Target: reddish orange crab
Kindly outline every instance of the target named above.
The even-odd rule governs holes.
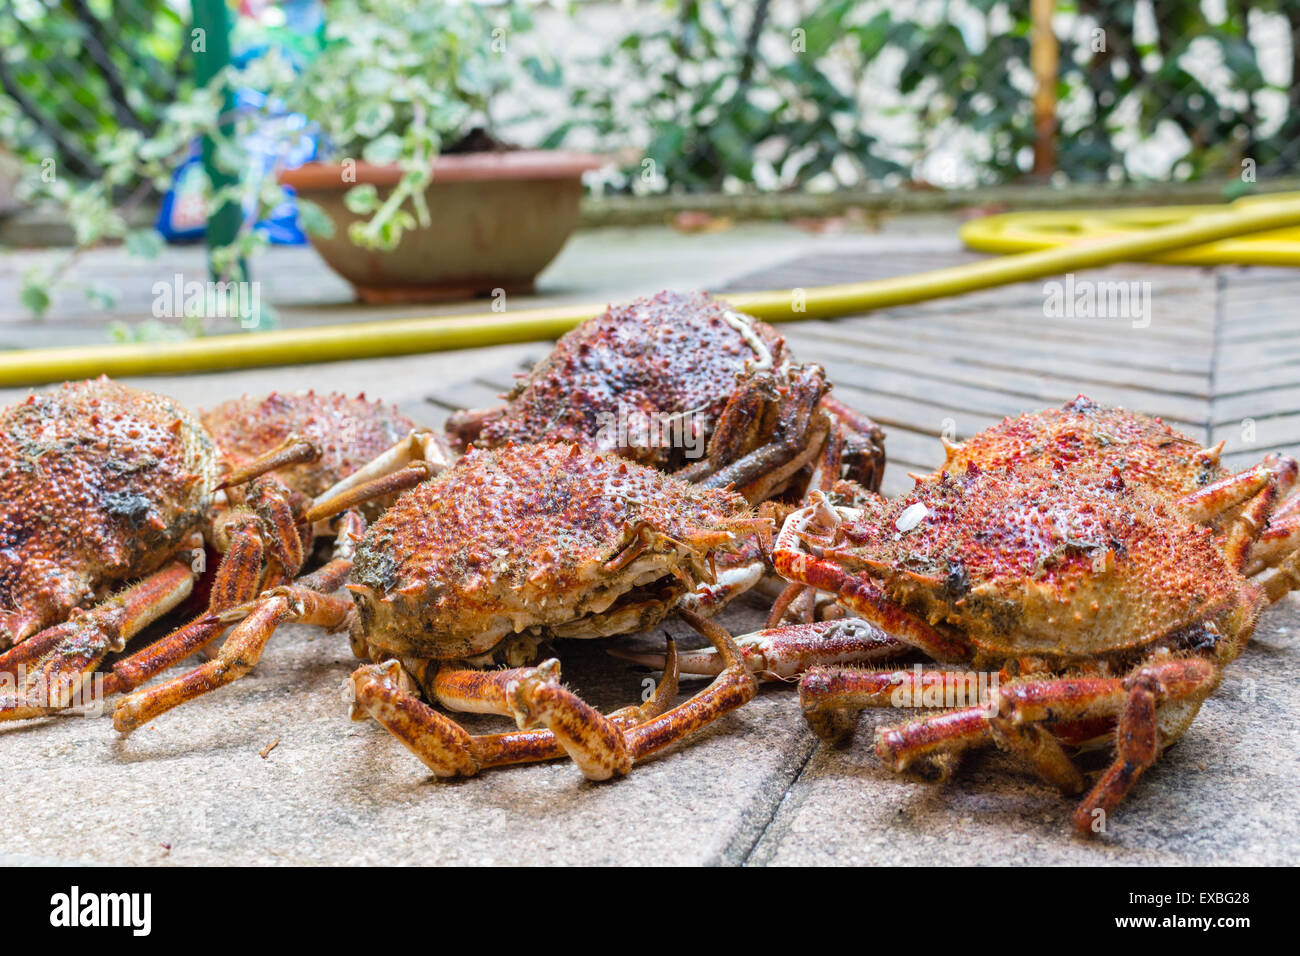
[[[417,430],[416,424],[392,406],[357,396],[309,391],[304,393],[276,393],[260,398],[246,396],[229,400],[202,414],[201,421],[231,467],[238,468],[262,456],[294,436],[308,440],[320,450],[320,457],[277,469],[276,476],[300,495],[314,498],[327,493],[337,482],[354,474]],[[368,516],[377,515],[385,503],[370,502],[365,509]]]
[[[688,703],[669,709],[677,688],[671,647],[664,680],[650,703],[605,717],[560,684],[558,660],[528,666],[552,637],[598,637],[644,629],[663,619],[698,582],[710,578],[713,556],[734,550],[745,537],[771,529],[769,520],[754,516],[740,495],[700,487],[619,458],[595,455],[574,445],[557,443],[472,451],[435,479],[405,494],[369,528],[356,553],[347,599],[299,586],[275,588],[248,606],[217,658],[192,673],[126,697],[115,712],[114,725],[125,733],[215,685],[233,667],[254,664],[279,623],[292,619],[351,632],[357,656],[372,660],[351,675],[356,717],[373,716],[439,776],[471,774],[484,767],[570,755],[588,778],[605,780],[752,697],[756,686],[726,631],[686,610],[679,613],[714,644],[724,663],[718,679]],[[475,737],[418,699],[417,688],[448,709],[503,714],[531,733]]]
[[[821,497],[786,520],[772,557],[779,574],[793,582],[825,591],[897,640],[897,653],[918,649],[937,661],[995,668],[1001,684],[990,700],[877,732],[877,750],[894,768],[944,772],[963,749],[992,742],[1020,755],[1047,780],[1069,793],[1084,787],[1066,748],[1100,742],[1112,727],[1118,757],[1075,811],[1075,825],[1094,833],[1161,751],[1181,735],[1220,679],[1220,667],[1237,656],[1250,637],[1258,609],[1295,585],[1296,546],[1262,551],[1255,543],[1259,527],[1276,543],[1290,534],[1269,509],[1295,479],[1295,463],[1280,457],[1235,476],[1219,468],[1216,449],[1203,450],[1158,421],[1079,399],[1064,408],[1010,420],[950,450],[945,469],[919,478],[911,494],[893,502],[849,488],[853,508]],[[951,702],[954,689],[969,684],[970,674],[815,667],[802,679],[800,693],[808,721],[821,736],[839,743],[852,732],[852,714],[868,706],[931,706],[926,699]],[[768,632],[769,653],[779,658],[799,627]],[[1273,568],[1247,581],[1242,571],[1267,564]]]
[[[704,294],[661,293],[610,309],[569,332],[508,396],[505,406],[456,414],[448,423],[450,434],[463,446],[496,447],[506,442],[571,441],[600,452],[610,452],[712,487],[733,486],[753,504],[783,493],[797,501],[809,487],[827,486],[843,474],[874,490],[878,488],[884,465],[883,433],[877,425],[831,398],[820,366],[793,364],[782,337],[769,325],[735,311]]]
[[[260,405],[223,406],[209,416],[218,441],[187,411],[166,398],[103,379],[67,385],[0,411],[0,462],[4,463],[0,528],[0,641],[15,645],[0,657],[0,675],[19,678],[16,693],[0,698],[0,720],[37,716],[68,706],[100,661],[186,598],[203,566],[205,539],[223,556],[212,577],[207,611],[157,643],[116,663],[102,690],[109,693],[125,690],[214,639],[224,628],[218,612],[255,597],[263,588],[294,579],[314,541],[307,494],[352,458],[385,448],[411,424],[391,410],[336,396],[273,396]],[[320,447],[302,435],[346,426],[352,428],[350,449],[330,451],[322,464]],[[289,482],[304,481],[302,491],[268,473],[284,468]],[[329,566],[316,573],[323,587],[338,570]],[[109,598],[112,589],[135,577],[140,581]],[[361,519],[347,519],[349,528],[359,532]]]
[[[1105,407],[1082,395],[1062,406],[1008,419],[960,444],[946,443],[947,460],[941,471],[961,472],[970,463],[991,471],[1035,467],[1106,476],[1115,470],[1129,483],[1139,483],[1159,495],[1177,498],[1183,516],[1213,528],[1220,537],[1228,562],[1260,577],[1273,600],[1300,582],[1294,562],[1285,560],[1300,549],[1300,496],[1294,495],[1298,463],[1288,456],[1267,455],[1261,463],[1234,475],[1219,463],[1223,443],[1207,448],[1156,419],[1120,408]]]

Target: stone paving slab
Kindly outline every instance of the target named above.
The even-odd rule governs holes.
[[[67,717],[0,727],[8,862],[47,861],[126,864],[395,864],[709,864],[742,862],[813,747],[788,688],[777,687],[684,744],[639,765],[626,779],[590,784],[568,761],[498,770],[464,781],[439,781],[375,722],[349,723],[339,688],[355,664],[344,640],[295,626],[282,630],[252,675],[221,691],[165,715],[124,741],[117,738],[109,718]],[[608,656],[596,643],[570,642],[562,649],[566,682],[605,710],[639,700],[646,671]],[[476,733],[508,729],[500,718],[467,718],[464,724]],[[278,739],[265,759],[258,754]]]

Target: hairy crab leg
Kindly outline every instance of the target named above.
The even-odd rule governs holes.
[[[724,668],[708,686],[685,702],[652,719],[627,730],[625,734],[633,762],[646,757],[678,741],[752,699],[757,693],[757,681],[747,668],[739,649],[730,634],[717,623],[680,608],[678,613],[690,626],[712,643],[725,664]]]
[[[1041,777],[1065,793],[1079,793],[1083,788],[1083,778],[1055,737],[1035,724],[1019,724],[998,713],[999,699],[992,695],[990,700],[878,730],[875,747],[880,758],[897,773],[908,769],[918,762],[935,766],[969,748],[995,743],[1025,760]],[[914,670],[872,671],[833,667],[813,669],[801,682],[800,697],[806,720],[817,735],[833,745],[844,746],[852,736],[857,712],[868,707],[951,707],[954,702],[965,702],[971,694],[970,675],[937,670],[919,672]]]
[[[1219,668],[1207,660],[1168,661],[1142,668],[1123,683],[1128,694],[1120,712],[1116,736],[1116,759],[1074,811],[1073,822],[1080,833],[1089,834],[1123,800],[1143,773],[1153,765],[1163,748],[1157,704],[1170,699],[1194,702],[1197,708],[1219,683]]]
[[[560,673],[559,660],[552,658],[536,666],[493,670],[484,670],[451,666],[440,667],[425,687],[426,695],[448,710],[513,717],[515,713],[511,700],[511,688],[520,681],[533,677],[558,680]],[[626,707],[606,716],[612,721],[630,726],[659,715],[668,709],[677,693],[678,655],[674,641],[668,637],[666,654],[661,661],[664,676],[650,700],[643,705]]]
[[[457,671],[444,676],[441,685],[451,702],[513,716],[523,731],[543,726],[589,779],[602,780],[627,773],[635,761],[671,744],[752,698],[758,687],[730,636],[721,627],[688,611],[678,611],[689,624],[712,641],[729,663],[709,686],[684,703],[637,723],[629,723],[626,711],[606,717],[559,684],[558,662],[550,661],[536,667],[469,676]],[[413,682],[394,661],[360,667],[351,679],[356,706],[380,722],[438,776],[469,775],[488,765],[546,759],[553,754],[545,737],[512,738],[518,754],[482,748],[501,748],[503,737],[477,738],[417,698]],[[656,710],[670,699],[665,688],[656,693]]]
[[[1287,456],[1270,455],[1256,466],[1208,485],[1178,499],[1175,503],[1189,520],[1203,524],[1211,524],[1221,515],[1238,505],[1243,505],[1224,534],[1224,553],[1230,564],[1239,570],[1245,568],[1251,561],[1256,540],[1269,529],[1275,512],[1294,488],[1300,467],[1295,460]]]
[[[418,479],[411,484],[440,473],[451,463],[436,436],[428,429],[416,429],[389,449],[318,496],[314,502],[312,521],[318,522],[358,504],[410,486],[400,482],[387,491],[381,480],[401,471]],[[412,466],[421,465],[424,469],[423,478]],[[372,490],[361,494],[355,493],[364,486]]]
[[[1091,832],[1099,810],[1110,813],[1161,751],[1158,705],[1173,701],[1198,707],[1219,682],[1219,665],[1203,658],[1188,658],[1141,665],[1127,678],[1078,677],[1017,680],[1001,686],[987,706],[969,706],[877,730],[876,753],[895,771],[903,771],[918,761],[955,753],[970,747],[996,743],[1023,757],[1046,781],[1067,793],[1082,790],[1082,778],[1050,730],[1099,717],[1118,718],[1115,760],[1073,814],[1076,827],[1085,834]],[[815,668],[801,682],[800,697],[808,723],[824,740],[841,745],[851,735],[854,715],[865,707],[924,706],[928,693],[939,707],[968,677],[941,671],[867,671],[843,668]],[[1185,723],[1190,717],[1184,712],[1178,719]]]
[[[783,550],[779,541],[774,556],[774,565],[783,577],[801,581],[819,590],[834,593],[839,601],[865,619],[940,662],[959,662],[966,659],[967,651],[961,641],[938,630],[888,597],[883,590],[866,578],[855,578],[835,563],[803,554],[794,555]]]
[[[289,465],[314,462],[321,457],[321,449],[310,441],[295,435],[290,435],[281,445],[252,459],[244,464],[229,471],[215,488],[219,490],[247,483],[260,476]]]
[[[389,472],[336,493],[328,492],[309,506],[302,517],[309,534],[315,524],[341,512],[348,513],[336,538],[336,550],[341,544],[346,552],[336,551],[335,560],[317,572],[314,580],[299,581],[296,586],[281,583],[298,571],[298,566],[284,568],[281,574],[261,580],[260,586],[269,586],[250,610],[245,607],[254,599],[247,597],[237,605],[213,609],[187,627],[191,629],[164,639],[157,652],[123,666],[122,689],[138,685],[143,679],[215,638],[224,628],[212,626],[211,617],[221,620],[236,611],[244,618],[226,640],[216,657],[193,671],[148,690],[136,692],[118,704],[114,717],[115,727],[125,734],[185,701],[241,678],[257,662],[279,623],[292,617],[333,628],[342,627],[353,605],[348,597],[328,599],[321,591],[338,587],[351,567],[352,540],[365,526],[354,506],[418,483],[430,474],[431,464],[418,460],[395,472]],[[298,536],[291,511],[279,519],[290,524],[281,534]],[[414,433],[406,440],[414,447],[421,447],[422,433]],[[244,533],[255,536],[257,528],[251,525]],[[247,595],[247,588],[240,588],[239,595]]]
[[[260,540],[247,539],[240,550],[226,553],[215,577],[208,612],[156,642],[114,663],[107,677],[104,690],[106,694],[124,693],[137,687],[153,676],[207,645],[230,626],[225,613],[257,598],[261,560]],[[364,519],[354,511],[343,516],[335,536],[334,553],[330,561],[310,574],[297,579],[298,586],[328,593],[341,587],[351,569],[356,540],[364,530]]]
[[[163,713],[187,701],[237,680],[255,666],[278,625],[290,619],[335,630],[346,625],[353,608],[350,598],[324,594],[299,586],[283,586],[265,592],[248,615],[235,627],[214,658],[183,675],[129,695],[117,703],[113,718],[115,730],[128,734]]]
[[[377,664],[363,665],[349,678],[354,702],[351,714],[353,719],[375,718],[438,777],[468,776],[491,767],[563,758],[572,751],[550,728],[489,735],[470,735],[464,728],[419,699],[416,682],[394,659]],[[559,663],[553,659],[534,667],[484,671],[448,667],[440,668],[430,684],[430,696],[449,709],[516,717],[511,701],[522,681],[558,681]],[[626,728],[660,715],[669,708],[677,692],[675,644],[670,640],[664,674],[649,702],[640,706],[625,708],[608,716],[608,722]],[[579,762],[584,771],[592,764]],[[595,761],[598,773],[603,766]]]
[[[773,438],[765,444],[741,456],[741,449],[750,446],[758,438],[760,422],[767,414],[766,382],[755,380],[732,398],[720,417],[705,461],[678,475],[707,487],[721,488],[731,484],[752,503],[772,496],[800,469],[819,456],[830,432],[830,418],[817,407],[827,387],[820,366],[804,366],[797,369],[798,377],[790,381],[774,412]]]
[[[864,664],[895,658],[914,652],[914,648],[894,638],[867,621],[855,618],[770,628],[735,638],[735,642],[749,671],[764,680],[795,680],[815,665]],[[680,653],[680,670],[687,675],[716,676],[726,667],[726,661],[715,647]],[[619,658],[654,667],[663,666],[663,655],[614,649],[609,652]]]
[[[878,493],[885,466],[884,430],[871,419],[828,394],[822,396],[821,406],[831,417],[835,425],[835,433],[844,446],[838,453],[834,469],[824,479],[833,484],[834,480],[842,476],[858,483],[870,491]]]
[[[90,610],[75,610],[66,622],[36,636],[0,658],[0,674],[20,678],[13,694],[0,695],[0,720],[15,720],[45,715],[70,706],[101,659],[111,651],[120,650],[129,639],[185,599],[192,591],[195,573],[188,564],[175,561]]]

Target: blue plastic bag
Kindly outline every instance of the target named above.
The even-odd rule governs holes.
[[[318,144],[311,125],[301,113],[267,113],[256,129],[242,140],[248,159],[244,213],[246,217],[256,213],[256,186],[267,176],[272,174],[278,162],[284,168],[294,168],[315,158]],[[186,157],[173,174],[171,187],[163,198],[156,226],[160,234],[170,243],[196,242],[203,238],[206,231],[207,205],[204,193],[205,180],[199,143],[194,142]],[[265,233],[271,243],[278,245],[301,245],[308,240],[299,225],[293,190],[287,187],[288,197],[254,227]],[[236,109],[263,112],[267,98],[260,92],[244,89],[236,93]]]

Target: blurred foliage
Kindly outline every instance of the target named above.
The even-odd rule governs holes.
[[[1083,118],[1064,122],[1060,142],[1060,169],[1073,180],[1085,180],[1109,174],[1111,178],[1129,178],[1125,163],[1125,145],[1133,130],[1150,135],[1168,123],[1186,139],[1188,148],[1173,170],[1175,179],[1193,179],[1213,174],[1240,173],[1242,158],[1252,158],[1261,169],[1293,172],[1297,161],[1297,95],[1300,91],[1300,71],[1292,65],[1290,89],[1268,85],[1260,67],[1260,54],[1245,29],[1249,11],[1284,14],[1292,37],[1300,39],[1300,5],[1282,0],[1224,0],[1225,16],[1212,22],[1201,0],[1160,0],[1154,20],[1155,39],[1137,43],[1134,4],[1117,0],[1078,0],[1077,11],[1098,32],[1081,42],[1065,42],[1062,47],[1061,98],[1078,95]],[[1265,134],[1258,110],[1258,96],[1269,90],[1289,98],[1292,107],[1281,127]],[[1217,63],[1216,80],[1212,85],[1190,68],[1198,46],[1200,60]],[[1095,49],[1094,36],[1104,36],[1104,49]],[[1279,46],[1288,39],[1277,35]]]
[[[571,72],[583,84],[569,91],[573,111],[549,133],[544,145],[558,146],[579,129],[594,133],[602,149],[618,150],[644,134],[643,153],[629,169],[628,189],[638,180],[654,189],[717,190],[729,179],[746,185],[756,181],[756,156],[761,155],[780,187],[797,187],[824,173],[847,182],[862,177],[877,178],[900,168],[881,154],[874,139],[861,129],[856,90],[829,77],[825,63],[832,48],[862,40],[864,27],[854,21],[855,0],[819,3],[806,17],[787,4],[779,16],[767,0],[752,3],[693,0],[679,0],[673,21],[659,30],[627,33],[615,46]]]
[[[983,184],[1014,180],[1030,170],[1034,138],[1029,3],[988,0],[899,6],[879,0],[805,0],[775,8],[739,0],[669,0],[667,25],[648,31],[635,29],[573,73],[583,84],[570,92],[575,111],[552,128],[549,144],[590,141],[609,151],[639,146],[618,187],[628,191],[715,190],[721,187],[800,188],[817,179],[823,188],[852,180],[923,181],[942,186],[957,185],[925,164],[935,149],[961,142],[961,162]],[[1058,169],[1072,181],[1142,179],[1143,172],[1130,161],[1134,145],[1175,129],[1187,143],[1170,176],[1181,179],[1240,172],[1242,158],[1252,157],[1262,171],[1295,172],[1300,139],[1300,4],[1291,0],[1224,0],[1226,15],[1215,20],[1202,0],[1160,0],[1154,7],[1155,37],[1139,43],[1138,4],[1123,0],[1061,0],[1056,23],[1061,49]],[[1293,48],[1290,89],[1269,85],[1245,26],[1250,11],[1283,15]],[[1280,128],[1265,130],[1257,99],[1266,92],[1286,96],[1289,106]],[[866,99],[862,82],[868,70],[885,61],[895,66],[873,77],[874,88],[896,90],[899,99],[883,107]],[[872,113],[908,120],[903,136],[872,135]],[[1213,83],[1191,68],[1196,60],[1213,64]],[[770,176],[756,174],[756,155],[770,167]]]
[[[391,249],[405,230],[430,224],[423,197],[434,157],[470,136],[489,143],[505,122],[533,122],[547,147],[576,144],[618,156],[622,169],[612,188],[634,192],[815,189],[864,184],[953,186],[1014,181],[1030,171],[1034,141],[1028,0],[924,0],[903,6],[888,0],[668,0],[654,10],[635,6],[614,40],[560,65],[537,40],[527,0],[487,4],[388,0],[330,0],[326,25],[289,57],[270,53],[194,88],[188,23],[173,0],[0,0],[0,143],[41,170],[24,187],[65,205],[81,248],[118,240],[144,255],[159,247],[156,234],[129,229],[126,209],[168,187],[171,173],[199,136],[212,138],[218,168],[243,175],[236,185],[208,191],[208,203],[237,202],[245,209],[243,230],[213,258],[225,279],[267,241],[252,225],[285,197],[273,176],[249,177],[245,137],[288,112],[303,113],[317,126],[327,158],[397,164],[404,175],[388,194],[359,184],[346,195],[349,208],[367,219],[353,226],[349,237],[364,248]],[[1057,176],[1078,182],[1230,176],[1241,186],[1242,163],[1252,160],[1260,174],[1294,174],[1300,161],[1300,0],[1059,0],[1055,25],[1060,42]],[[38,314],[67,265],[28,275],[22,298]],[[310,231],[328,230],[330,222],[313,203],[300,201],[301,223]],[[1262,66],[1266,52],[1289,60],[1283,82],[1269,81]],[[239,88],[266,93],[264,106],[225,106]],[[531,92],[550,96],[561,105],[549,113],[528,112]],[[1151,170],[1151,142],[1169,168]],[[92,300],[108,302],[111,292],[88,288]]]
[[[0,142],[22,156],[57,157],[73,175],[94,176],[101,170],[95,156],[96,140],[125,128],[147,133],[157,128],[163,109],[185,89],[185,77],[192,65],[183,53],[184,24],[174,5],[162,0],[0,0],[0,99],[9,107],[0,106]]]
[[[28,198],[53,200],[64,207],[76,232],[77,250],[52,270],[35,270],[25,277],[22,300],[38,315],[50,305],[52,288],[67,272],[77,253],[106,241],[123,241],[133,254],[156,256],[162,243],[154,230],[130,230],[127,212],[149,194],[166,192],[173,172],[201,137],[212,140],[214,165],[235,180],[231,185],[205,189],[208,209],[231,203],[243,208],[242,226],[232,243],[211,250],[218,281],[243,279],[242,263],[266,247],[268,239],[254,225],[288,198],[273,172],[254,169],[245,144],[249,136],[284,137],[277,147],[282,156],[302,133],[277,121],[289,113],[310,117],[321,141],[321,158],[398,165],[403,172],[398,185],[383,195],[366,183],[353,187],[345,198],[351,210],[368,218],[353,225],[349,238],[372,250],[394,248],[406,229],[431,225],[423,193],[431,178],[433,157],[471,132],[480,138],[494,126],[493,102],[520,72],[545,80],[558,75],[553,61],[521,40],[531,31],[531,19],[523,4],[509,2],[490,7],[468,4],[429,4],[416,0],[333,0],[312,57],[299,63],[273,49],[239,67],[230,66],[204,87],[196,87],[158,111],[149,130],[123,124],[96,137],[92,155],[98,176],[88,181],[61,176],[28,176],[23,183]],[[329,232],[333,224],[317,205],[299,196],[297,203],[301,225],[310,232]],[[256,90],[263,96],[234,98],[239,90]],[[106,301],[105,290],[86,290],[97,301]]]

